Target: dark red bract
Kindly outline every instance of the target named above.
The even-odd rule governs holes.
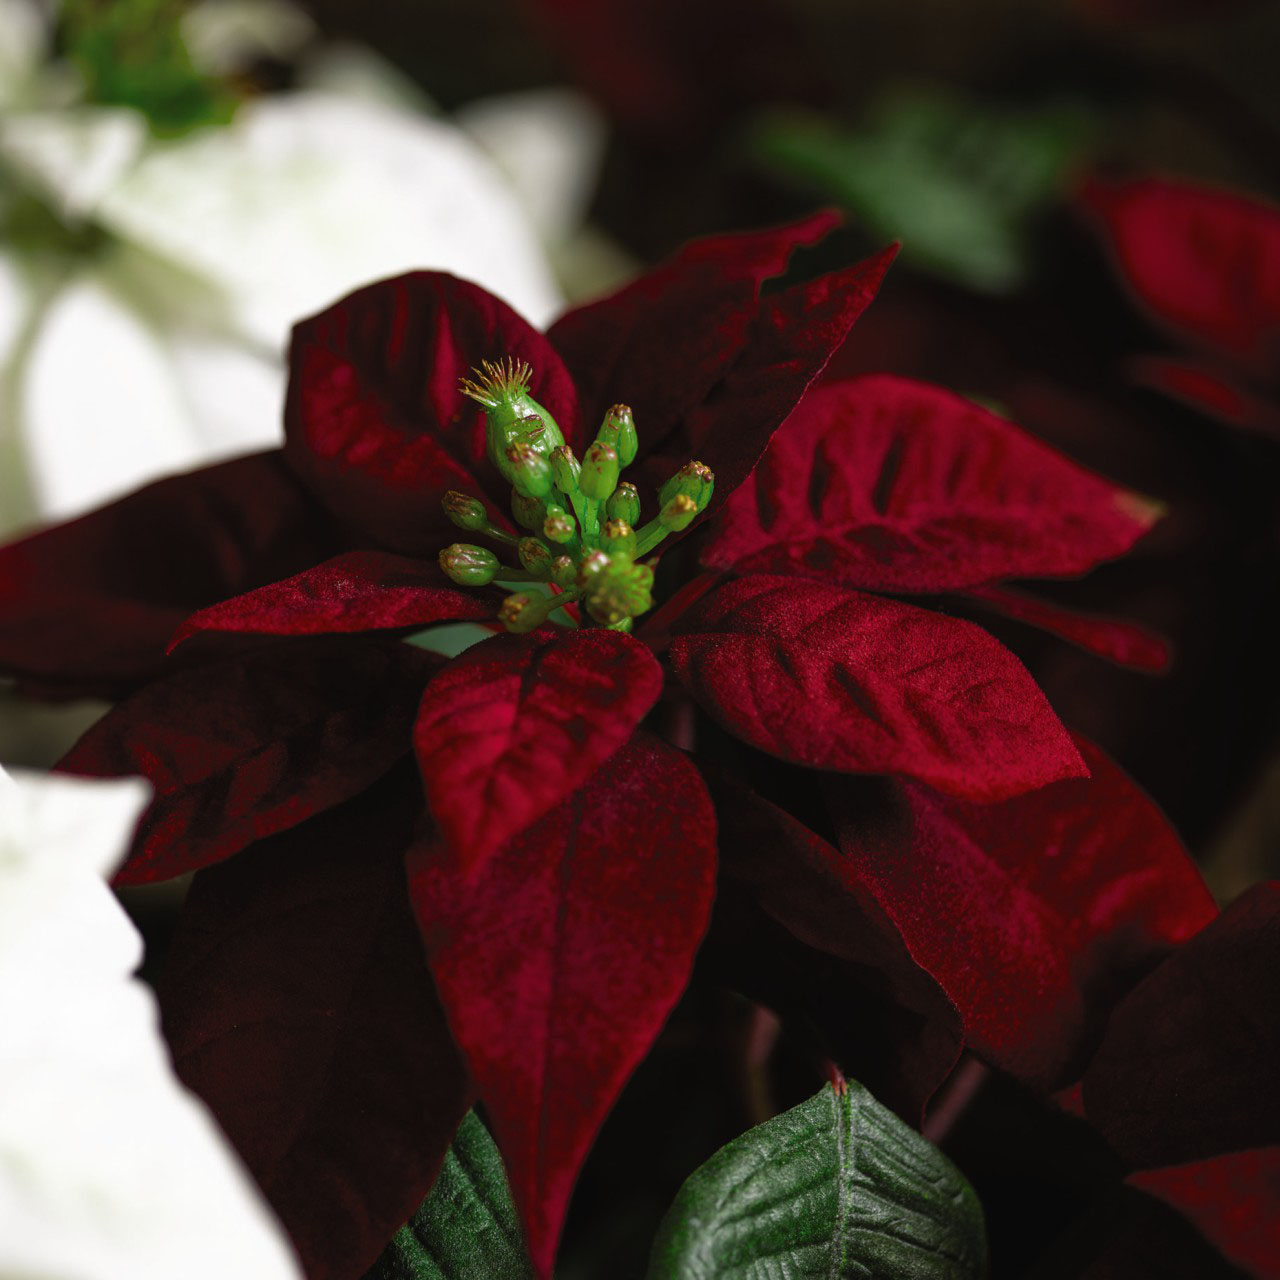
[[[1179,357],[1143,356],[1132,361],[1131,371],[1138,380],[1233,425],[1280,437],[1280,208],[1242,194],[1166,178],[1146,177],[1120,182],[1091,180],[1082,191],[1082,203],[1103,236],[1121,280],[1148,315],[1188,350]]]
[[[34,681],[135,691],[80,743],[64,767],[97,774],[144,772],[159,792],[121,878],[141,883],[200,868],[165,1005],[180,1072],[211,1101],[283,1217],[312,1276],[357,1278],[428,1185],[472,1085],[495,1125],[539,1275],[549,1276],[572,1186],[598,1128],[684,989],[710,916],[717,870],[808,951],[836,956],[884,1011],[888,1038],[865,1052],[910,1076],[897,1101],[919,1108],[963,1049],[1041,1089],[1061,1085],[1086,1058],[1117,995],[1214,914],[1199,878],[1156,809],[1092,746],[1074,742],[1018,660],[978,625],[948,615],[945,599],[900,601],[887,593],[967,593],[1121,657],[1150,656],[1134,632],[1018,604],[1005,580],[1080,573],[1129,549],[1156,512],[949,391],[885,377],[809,389],[874,295],[894,250],[824,276],[763,288],[833,222],[825,214],[790,227],[699,242],[626,288],[538,333],[483,289],[438,273],[418,273],[363,288],[295,330],[285,451],[174,480],[0,552],[3,592],[22,624],[0,644],[3,669]],[[631,636],[588,626],[491,637],[448,661],[400,639],[442,623],[494,617],[496,600],[448,586],[429,558],[455,535],[439,504],[450,488],[483,498],[493,523],[509,529],[504,488],[486,460],[482,414],[455,389],[474,364],[511,356],[531,362],[534,393],[579,450],[610,403],[630,402],[642,439],[635,472],[643,496],[692,457],[717,475],[705,525],[686,534],[660,605]],[[761,782],[779,762],[800,767],[823,797],[824,833]],[[77,561],[89,542],[134,562],[97,582]],[[393,871],[407,859],[417,938]],[[313,1172],[306,1157],[322,1134],[334,1140]],[[102,613],[107,658],[84,621]],[[329,1210],[345,1218],[340,1248],[329,1238]],[[768,850],[747,848],[754,824],[770,833]],[[207,503],[207,521],[194,520],[183,495]],[[301,1068],[312,1082],[303,1099],[289,1092]],[[693,736],[658,734],[686,715]]]

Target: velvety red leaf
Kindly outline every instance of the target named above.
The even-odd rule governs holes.
[[[991,636],[972,624],[898,602],[808,580],[755,575],[729,582],[701,599],[675,625],[669,653],[674,671],[698,701],[732,733],[763,751],[811,767],[848,772],[907,775],[953,795],[984,801],[1003,799],[1086,771],[1068,735],[1021,664]]]
[[[185,620],[172,637],[170,651],[197,634],[211,632],[283,635],[311,635],[423,626],[439,622],[488,618],[494,611],[480,596],[453,588],[436,563],[378,552],[350,552],[282,581],[204,609]]]
[[[967,587],[1006,578],[1076,575],[1129,549],[1157,518],[1153,505],[1097,477],[999,417],[942,388],[884,374],[825,386],[808,395],[774,438],[749,482],[732,496],[702,559],[709,565],[736,570],[804,574],[854,587],[927,593]]]
[[[572,373],[580,394],[584,432],[593,433],[607,410],[616,402],[628,403],[635,415],[643,454],[653,451],[687,413],[700,405],[738,355],[757,310],[763,281],[783,273],[794,250],[821,240],[841,219],[837,213],[822,213],[776,228],[695,239],[672,257],[604,299],[568,311],[547,333]]]
[[[1280,1144],[1280,1095],[1274,1087],[1275,1064],[1280,1056],[1280,969],[1275,962],[1280,942],[1280,881],[1254,887],[1164,962],[1127,996],[1112,1016],[1105,1039],[1084,1076],[1084,1104],[1088,1118],[1132,1167],[1147,1168],[1186,1163],[1236,1150]]]
[[[143,775],[157,792],[141,824],[132,853],[116,878],[121,885],[161,881],[231,856],[250,843],[294,825],[365,790],[410,749],[414,713],[424,684],[440,659],[404,643],[334,640],[275,645],[171,675],[151,684],[115,708],[83,736],[58,767],[69,773],[109,777]]]
[[[1081,194],[1084,204],[1099,222],[1121,276],[1139,302],[1168,328],[1185,339],[1217,351],[1264,376],[1275,373],[1280,356],[1280,211],[1270,204],[1232,192],[1175,180],[1145,178],[1122,182],[1090,181]]]
[[[960,1014],[934,979],[914,961],[901,935],[860,876],[857,862],[796,819],[723,770],[702,768],[716,806],[722,885],[731,882],[745,887],[762,909],[808,947],[855,965],[856,982],[883,1003],[876,1011],[881,1023],[872,1037],[867,1009],[860,1010],[857,1039],[861,1060],[840,1062],[843,1069],[876,1091],[876,1096],[918,1124],[925,1104],[954,1067],[963,1044]]]
[[[117,696],[159,671],[173,629],[191,612],[226,597],[295,572],[333,553],[338,543],[331,520],[292,477],[276,451],[252,456],[158,481],[99,510],[0,549],[0,671],[64,693]]]
[[[984,587],[969,590],[966,594],[1005,616],[1049,632],[1088,652],[1112,662],[1146,672],[1161,673],[1167,670],[1172,659],[1169,645],[1162,637],[1141,626],[1121,620],[1076,612],[1038,598],[999,587]]]
[[[475,865],[549,811],[585,782],[628,738],[662,691],[662,670],[646,647],[622,633],[593,629],[556,634],[549,629],[528,636],[499,635],[470,648],[445,667],[426,687],[413,737],[431,811],[450,846],[466,865]]]
[[[641,461],[638,474],[644,484],[657,486],[692,457],[706,464],[716,475],[716,488],[708,512],[717,511],[750,474],[774,435],[848,336],[856,321],[871,302],[898,251],[896,243],[855,265],[764,297],[739,355],[720,382],[663,445],[661,451]]]
[[[1211,363],[1143,356],[1128,360],[1127,371],[1137,383],[1157,391],[1232,426],[1280,439],[1280,407],[1274,399],[1255,394],[1243,381],[1214,367]]]
[[[649,1048],[687,982],[695,951],[707,925],[715,881],[715,812],[696,770],[678,751],[641,732],[583,787],[472,874],[438,845],[422,846],[410,858],[411,892],[442,1001],[476,1083],[503,1152],[535,1265],[542,1276],[549,1276],[564,1213],[580,1164],[622,1085]]]
[[[404,886],[403,856],[421,807],[420,789],[407,763],[361,797],[261,843],[229,862],[198,874],[188,897],[159,994],[179,1076],[209,1104],[294,1239],[310,1280],[358,1280],[429,1190],[470,1096],[466,1073],[448,1031],[425,961]]]
[[[1131,1175],[1127,1181],[1181,1212],[1226,1256],[1260,1280],[1276,1280],[1280,1275],[1280,1147],[1273,1146],[1231,1153],[1183,1165],[1139,1172]]]
[[[967,1043],[984,1060],[1042,1089],[1064,1084],[1079,1067],[1118,995],[1215,916],[1215,906],[1196,868],[1154,804],[1095,746],[1077,740],[1092,777],[1063,781],[1000,805],[976,805],[945,799],[913,783],[899,784],[893,815],[868,807],[862,794],[842,783],[832,787],[832,808],[850,870],[894,923],[915,961],[934,977],[962,1014]]]
[[[521,358],[533,366],[532,393],[556,418],[568,437],[577,428],[576,394],[562,362],[547,340],[505,303],[478,286],[439,272],[416,272],[364,287],[295,327],[290,350],[290,379],[285,412],[286,456],[296,471],[333,511],[376,542],[398,551],[431,556],[455,535],[439,504],[446,490],[457,489],[490,500],[495,518],[506,525],[510,491],[485,459],[484,412],[459,392],[457,383],[484,359]]]

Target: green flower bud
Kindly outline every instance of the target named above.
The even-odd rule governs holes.
[[[660,505],[665,508],[675,496],[683,494],[695,501],[695,514],[705,509],[711,498],[714,486],[714,476],[710,469],[700,462],[692,461],[684,466],[662,486],[659,496]]]
[[[653,604],[651,592],[652,573],[640,572],[647,567],[636,565],[625,559],[612,560],[594,576],[583,597],[586,610],[594,620],[608,626],[617,626],[627,619],[647,611]]]
[[[506,455],[509,466],[508,478],[516,490],[529,497],[544,498],[550,493],[552,486],[552,471],[548,459],[527,442],[517,442],[507,446]]]
[[[550,552],[544,543],[533,537],[527,537],[520,540],[517,547],[518,556],[523,567],[530,573],[540,578],[549,577],[552,557]]]
[[[549,458],[556,487],[564,494],[569,495],[577,491],[580,465],[569,445],[562,445],[551,451]]]
[[[641,510],[640,498],[636,487],[628,481],[620,483],[608,500],[606,506],[606,514],[611,519],[622,520],[634,526],[638,523]]]
[[[616,449],[621,467],[628,467],[638,454],[638,437],[631,409],[624,404],[616,404],[609,410],[597,435],[597,440],[610,445]]]
[[[578,483],[581,493],[590,499],[605,500],[612,494],[617,484],[619,473],[619,452],[611,445],[597,440],[589,448],[583,461]]]
[[[576,524],[573,517],[560,506],[548,503],[543,528],[543,534],[549,540],[557,544],[569,542],[576,534]]]
[[[507,596],[500,607],[498,617],[508,631],[522,634],[533,630],[545,621],[549,611],[548,606],[549,602],[543,596],[520,592]]]
[[[512,514],[518,525],[534,532],[541,532],[546,516],[546,504],[539,498],[530,497],[515,490],[512,495],[511,506]]]
[[[576,585],[577,581],[578,568],[573,559],[567,555],[562,555],[554,558],[551,563],[550,572],[550,581],[562,589],[567,589]]]
[[[495,363],[484,361],[479,369],[473,371],[476,380],[462,379],[458,389],[484,407],[486,418],[486,453],[491,463],[509,483],[517,483],[507,456],[508,447],[517,443],[526,443],[544,458],[565,441],[552,415],[529,394],[533,369],[525,362],[508,357]]]
[[[632,526],[624,520],[607,520],[601,531],[601,548],[613,556],[623,556],[629,559],[634,557],[637,541],[635,532]]]
[[[484,505],[480,500],[457,491],[451,490],[444,495],[442,506],[449,519],[458,527],[468,531],[478,531],[489,523]]]
[[[585,592],[590,590],[594,582],[610,565],[610,557],[606,552],[597,549],[588,553],[580,562],[577,570],[576,581],[579,588]]]
[[[670,531],[680,531],[688,527],[699,511],[695,499],[685,494],[676,493],[664,506],[659,514],[658,520],[662,527]]]
[[[484,586],[492,582],[500,569],[500,563],[495,553],[485,548],[469,544],[455,543],[443,549],[439,554],[439,564],[446,575],[455,583],[462,586]]]

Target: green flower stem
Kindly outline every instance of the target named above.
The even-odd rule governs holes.
[[[655,518],[643,526],[636,534],[637,541],[634,558],[638,560],[652,552],[672,530],[664,526],[659,519]]]
[[[580,493],[572,495],[572,499],[579,524],[583,546],[588,549],[595,548],[599,540],[599,513],[601,504],[600,500],[587,497]]]
[[[475,530],[504,545],[514,547],[521,541],[520,537],[500,528],[487,520]]]
[[[550,614],[575,601],[579,594],[578,589],[572,588],[557,595],[546,595],[521,591],[508,596],[504,601],[499,611],[499,618],[507,629],[520,635],[533,630],[548,620]]]

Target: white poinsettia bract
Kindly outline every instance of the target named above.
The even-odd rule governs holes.
[[[68,99],[49,53],[50,34],[31,21],[29,0],[0,0],[0,215],[9,200],[34,201],[52,216],[44,233],[0,240],[0,536],[45,520],[73,516],[158,476],[280,443],[288,333],[292,323],[373,279],[420,268],[443,269],[480,282],[542,326],[558,312],[563,300],[535,226],[512,182],[468,134],[421,103],[374,95],[368,82],[394,73],[374,61],[358,83],[271,94],[243,101],[228,124],[205,126],[178,137],[153,137],[139,111]]]
[[[177,1081],[160,1030],[154,997],[133,974],[142,956],[142,940],[106,886],[150,793],[140,780],[100,781],[0,774],[0,1280],[231,1280],[298,1280],[300,1273],[285,1237],[203,1104]]]

